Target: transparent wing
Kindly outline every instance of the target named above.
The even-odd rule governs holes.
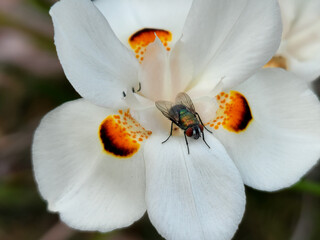
[[[176,103],[175,103],[176,105],[181,104],[187,107],[191,112],[195,114],[196,113],[195,108],[191,99],[186,93],[182,92],[180,92],[176,97]]]
[[[175,123],[179,121],[179,116],[172,111],[171,110],[173,106],[173,103],[168,101],[156,101],[155,104],[157,108],[161,111],[164,116],[171,120],[175,122]]]

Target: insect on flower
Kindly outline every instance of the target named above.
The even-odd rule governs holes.
[[[161,111],[163,115],[172,121],[171,126],[170,134],[168,138],[161,143],[165,143],[172,135],[173,127],[173,123],[175,124],[184,131],[184,135],[188,151],[188,155],[190,153],[187,138],[186,136],[191,137],[198,139],[202,135],[203,140],[210,149],[210,147],[205,140],[203,130],[204,127],[208,132],[213,133],[207,129],[203,123],[199,115],[196,111],[191,99],[186,93],[182,92],[177,95],[175,100],[175,104],[171,102],[167,101],[156,101],[155,104],[157,108]]]
[[[59,0],[50,10],[55,30],[55,42],[59,58],[67,78],[82,98],[64,104],[47,114],[41,121],[34,136],[32,152],[34,174],[42,197],[46,200],[50,211],[59,213],[61,220],[73,228],[89,231],[107,232],[130,225],[139,219],[147,212],[151,222],[164,239],[175,240],[213,239],[218,240],[230,240],[236,232],[245,210],[246,201],[244,184],[255,189],[266,191],[275,191],[293,185],[318,162],[320,154],[320,103],[305,81],[282,69],[262,69],[279,47],[281,36],[281,17],[277,0],[182,0],[168,1],[148,0]],[[201,140],[192,142],[192,154],[187,154],[185,147],[188,137],[202,138],[206,145]],[[159,144],[174,135],[176,128],[184,131],[184,137],[173,137],[167,144]],[[205,133],[202,119],[214,134]],[[196,111],[189,96],[199,104]],[[158,108],[169,120],[160,118]],[[162,126],[163,120],[168,124],[166,131]],[[157,101],[175,98],[173,102]]]

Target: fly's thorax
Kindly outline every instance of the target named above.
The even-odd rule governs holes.
[[[177,116],[179,117],[181,112],[188,111],[186,107],[186,106],[179,104],[180,105],[176,105],[172,106],[172,107],[169,112],[170,115],[173,116]]]
[[[196,116],[191,112],[187,109],[182,109],[179,113],[179,117],[181,126],[179,126],[183,129],[186,129],[190,127],[191,126],[195,125],[199,125],[199,122]]]

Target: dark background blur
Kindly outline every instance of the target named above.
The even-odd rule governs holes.
[[[47,212],[45,203],[39,196],[33,176],[30,152],[33,133],[40,120],[46,113],[65,102],[79,97],[68,82],[64,75],[56,55],[53,40],[53,29],[50,17],[48,13],[50,6],[56,1],[50,0],[0,0],[0,7],[0,240],[34,239],[51,240],[103,240],[119,240],[162,239],[152,226],[147,216],[130,227],[105,234],[75,231],[69,228],[59,221],[58,215]],[[305,177],[312,182],[304,181],[293,187],[276,193],[264,193],[247,188],[247,208],[244,218],[234,239],[239,240],[320,240],[320,188],[316,183],[320,183],[319,166]],[[319,81],[314,84],[319,93],[320,85]]]

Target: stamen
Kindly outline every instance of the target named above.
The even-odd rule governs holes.
[[[141,91],[141,82],[139,82],[139,87],[136,91],[134,88],[135,87],[132,87],[132,91],[133,93],[137,93],[137,92]]]

